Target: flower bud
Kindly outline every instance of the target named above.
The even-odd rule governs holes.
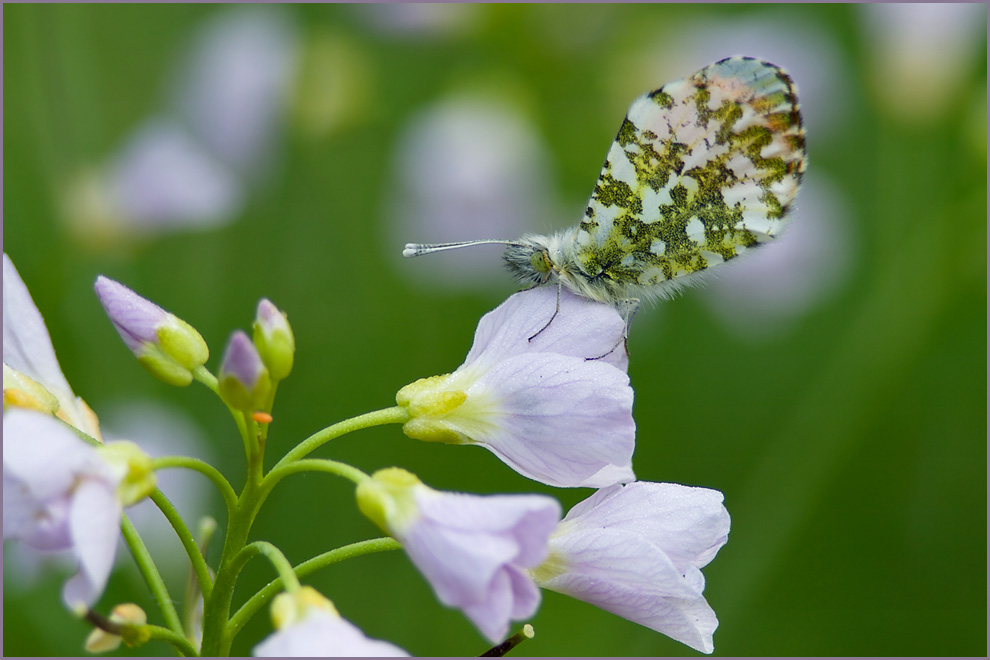
[[[164,382],[179,386],[189,385],[193,377],[192,371],[204,364],[209,356],[209,350],[201,335],[187,323],[117,282],[101,275],[96,281],[95,288],[101,303],[124,342],[147,370]]]
[[[359,484],[356,491],[358,505],[361,512],[384,531],[391,534],[406,527],[417,514],[417,506],[414,495],[416,489],[428,489],[414,474],[400,468],[386,468],[376,471],[372,478]]]
[[[278,630],[298,622],[304,618],[309,608],[316,608],[327,612],[339,618],[339,614],[332,602],[310,586],[302,586],[293,593],[284,592],[275,597],[271,606],[271,615],[274,628]]]
[[[128,441],[113,441],[98,449],[100,454],[120,477],[120,481],[117,487],[117,493],[121,502],[126,507],[137,503],[152,493],[156,487],[156,478],[151,457],[142,450],[135,443]]]
[[[288,376],[292,369],[295,348],[294,337],[286,315],[267,299],[262,299],[259,303],[255,322],[253,328],[253,340],[258,352],[268,369],[272,380],[282,380]]]
[[[271,380],[267,369],[253,343],[243,331],[235,331],[228,343],[221,366],[218,380],[220,395],[230,406],[243,411],[254,411],[263,407],[271,388]]]
[[[88,653],[102,653],[117,650],[122,640],[130,647],[142,644],[150,639],[150,632],[146,629],[147,616],[143,609],[134,603],[125,603],[114,607],[109,618],[109,622],[123,626],[122,635],[118,635],[99,628],[94,629],[87,638],[84,648]]]
[[[293,592],[280,594],[272,601],[271,612],[275,632],[254,648],[253,656],[260,657],[409,657],[407,652],[389,643],[368,638],[354,625],[342,618],[332,603],[311,587],[303,586]]]
[[[441,442],[449,444],[468,444],[472,439],[464,432],[476,418],[471,413],[477,411],[477,406],[463,406],[468,400],[467,392],[457,388],[453,374],[447,374],[420,379],[400,389],[396,396],[397,405],[408,409],[411,419],[403,425],[403,430],[406,435],[414,439],[431,442]]]

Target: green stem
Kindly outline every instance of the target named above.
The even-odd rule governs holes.
[[[265,499],[266,494],[260,490],[260,470],[255,466],[261,462],[259,452],[254,452],[249,458],[247,479],[234,513],[229,519],[219,567],[210,598],[204,601],[203,634],[202,654],[208,656],[228,655],[233,636],[227,633],[227,624],[233,593],[240,570],[247,558],[239,555],[246,544],[251,527],[259,509]]]
[[[202,365],[193,370],[193,377],[206,386],[215,394],[222,399],[219,394],[218,379],[204,366]],[[244,419],[242,413],[224,402],[234,419],[243,438],[245,434]]]
[[[192,373],[194,378],[206,386],[219,396],[218,380],[203,364],[192,371]]]
[[[186,593],[183,616],[187,633],[191,635],[199,625],[200,614],[197,610],[198,602],[201,596],[200,582],[194,570],[189,570],[186,582]],[[197,546],[201,554],[205,557],[211,539],[217,528],[216,520],[211,516],[204,516],[200,521],[197,532]]]
[[[148,625],[144,627],[150,634],[149,640],[160,640],[171,644],[183,655],[187,657],[195,657],[199,655],[197,651],[188,640],[169,629],[153,625]]]
[[[301,578],[325,567],[351,558],[374,553],[401,549],[402,545],[388,536],[355,543],[320,554],[294,567],[294,575]],[[283,589],[283,579],[279,577],[272,581],[253,596],[231,617],[228,630],[231,636],[235,636],[252,617],[275,595]]]
[[[411,419],[407,409],[399,406],[371,412],[351,418],[325,428],[309,437],[287,453],[276,465],[273,470],[304,457],[327,442],[340,436],[357,430],[390,423],[404,423]]]
[[[248,464],[249,480],[251,472],[256,472],[255,464],[259,462],[255,458],[258,452],[258,445],[254,431],[255,424],[249,416],[242,411],[234,411],[232,408],[232,412],[238,420],[238,426],[241,433],[245,456]]]
[[[277,391],[278,385],[280,381],[276,380],[272,380],[270,390],[260,410],[264,412],[271,413],[274,405],[274,401]],[[259,441],[264,448],[267,439],[270,423],[266,423],[258,422],[259,432]]]
[[[300,586],[298,579],[291,564],[280,550],[269,542],[263,541],[256,541],[244,547],[235,559],[235,563],[246,564],[248,560],[259,554],[263,555],[272,563],[279,575],[279,579],[286,585],[289,591],[296,591]]]
[[[152,468],[155,470],[179,467],[185,468],[199,472],[208,478],[216,486],[223,498],[228,512],[228,518],[237,507],[237,496],[233,488],[221,473],[211,465],[199,459],[180,456],[171,456],[154,459]]]
[[[358,469],[346,464],[328,459],[302,459],[286,465],[277,466],[270,471],[261,484],[261,491],[266,496],[275,486],[282,479],[293,474],[316,471],[330,473],[348,479],[357,484],[370,479],[369,475]]]
[[[121,524],[122,534],[138,567],[159,607],[168,627],[179,636],[184,635],[179,616],[162,578],[142,539],[127,516],[123,514]]]
[[[218,656],[228,654],[233,639],[241,627],[229,625],[228,618],[238,575],[249,555],[241,553],[247,542],[251,527],[259,509],[278,480],[301,469],[313,469],[333,472],[359,482],[369,477],[352,467],[331,461],[308,461],[300,468],[286,469],[290,463],[296,462],[329,440],[353,431],[387,423],[403,423],[410,418],[405,408],[394,407],[365,414],[337,423],[309,437],[283,457],[268,476],[264,476],[262,465],[263,454],[253,435],[258,425],[244,415],[235,414],[248,450],[249,445],[258,449],[248,452],[248,474],[245,486],[238,500],[236,509],[229,519],[222,554],[210,598],[204,600],[203,639],[201,653],[205,656]],[[197,378],[202,380],[207,377],[198,373]]]
[[[161,490],[157,489],[149,496],[151,500],[158,506],[175,531],[189,558],[204,597],[208,599],[212,586],[212,580],[204,558],[192,534],[174,506],[168,499]]]

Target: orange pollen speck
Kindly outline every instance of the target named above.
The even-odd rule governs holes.
[[[263,412],[260,411],[252,413],[252,417],[256,422],[261,423],[265,423],[267,424],[273,422],[273,418],[270,414]]]

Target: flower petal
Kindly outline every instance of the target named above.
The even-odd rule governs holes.
[[[63,600],[70,609],[75,609],[80,603],[88,607],[94,603],[102,593],[113,565],[117,541],[120,534],[119,528],[122,510],[113,488],[107,483],[92,479],[85,479],[76,488],[73,495],[69,518],[69,525],[73,543],[73,552],[79,561],[79,572],[64,585]]]
[[[694,568],[690,578],[684,576],[660,549],[635,534],[614,530],[604,536],[599,529],[590,526],[577,532],[554,538],[551,543],[553,553],[567,556],[568,568],[561,574],[542,583],[542,587],[569,595],[662,633],[707,654],[713,651],[712,635],[717,625],[717,618],[701,594],[704,584],[696,579],[702,575]]]
[[[729,515],[722,503],[724,497],[718,491],[669,483],[636,482],[626,485],[602,489],[570,510],[562,523],[565,528],[570,520],[580,519],[582,526],[635,531],[663,550],[682,571],[689,566],[701,568],[710,562],[727,539],[730,526]]]
[[[292,15],[281,7],[234,7],[216,14],[200,28],[187,45],[184,61],[179,65],[170,95],[176,112],[195,137],[227,167],[242,175],[252,177],[261,173],[274,162],[274,147],[278,144],[294,70],[297,64],[298,36]]]
[[[496,642],[504,639],[508,632],[510,619],[525,619],[531,617],[539,607],[541,596],[539,589],[530,578],[517,568],[510,566],[497,573],[489,586],[489,596],[483,601],[462,606],[463,610],[468,617],[489,640]]]
[[[557,312],[557,289],[550,285],[516,293],[479,321],[473,345],[465,360],[465,365],[478,361],[489,363],[524,353],[537,352],[557,353],[606,363],[625,371],[628,365],[628,357],[622,344],[625,326],[621,317],[614,307],[583,298],[565,289],[560,289],[560,308]]]
[[[493,392],[496,424],[464,429],[463,433],[490,450],[523,475],[546,484],[561,487],[602,487],[635,479],[631,466],[635,443],[635,423],[632,417],[633,393],[625,373],[603,362],[551,353],[534,353],[514,356],[494,364],[474,390],[468,389],[468,397],[480,396],[479,388]]]
[[[70,490],[78,475],[92,472],[104,474],[109,478],[112,474],[107,466],[97,457],[96,452],[63,423],[48,415],[34,411],[13,408],[7,411],[3,419],[3,459],[4,477],[11,476],[24,484],[33,497],[46,500]]]
[[[3,253],[3,362],[11,368],[26,375],[40,384],[58,399],[60,405],[59,414],[71,424],[95,438],[100,438],[98,423],[95,416],[83,400],[76,397],[61,370],[45,323],[28,290],[9,257]]]
[[[434,491],[420,484],[415,491],[417,515],[398,537],[410,559],[429,581],[440,601],[446,605],[460,608],[491,641],[500,641],[506,633],[511,619],[528,617],[534,613],[540,602],[540,592],[524,569],[533,568],[547,556],[547,540],[559,521],[560,508],[556,500],[543,496],[478,496]]]
[[[9,257],[3,253],[3,361],[12,368],[25,374],[44,385],[61,399],[65,396],[73,397],[70,387],[61,370],[43,318]]]
[[[207,152],[176,120],[153,116],[136,129],[111,163],[108,183],[110,196],[119,207],[119,212],[131,223],[130,229],[149,235],[166,229],[218,225],[228,221],[243,207],[245,190],[242,184]]]

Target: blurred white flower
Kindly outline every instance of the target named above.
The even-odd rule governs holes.
[[[516,112],[498,102],[477,98],[455,98],[437,104],[412,119],[399,137],[394,160],[395,184],[387,215],[391,224],[386,249],[395,256],[403,275],[425,282],[431,287],[478,289],[478,285],[509,286],[500,254],[502,246],[482,246],[442,253],[412,264],[398,259],[400,247],[408,242],[443,242],[487,238],[514,239],[527,232],[551,229],[558,211],[547,151],[534,128]]]
[[[5,416],[20,406],[52,414],[97,439],[102,439],[99,421],[95,414],[83,400],[75,395],[61,370],[48,332],[43,319],[30,294],[9,257],[3,253],[3,392]],[[41,553],[23,544],[4,544],[4,558],[9,570],[4,572],[5,587],[9,584],[15,588],[25,588],[32,583],[40,571],[49,569],[58,570],[75,568],[77,562],[68,553],[53,554]],[[14,480],[4,477],[5,488],[13,487]],[[13,518],[8,521],[5,515],[6,525],[13,525]]]
[[[934,120],[959,102],[963,85],[974,73],[986,48],[987,5],[983,3],[958,4],[948,3],[893,3],[889,4],[866,4],[855,7],[862,18],[870,61],[870,90],[874,92],[887,111],[907,121],[924,122]]]
[[[481,496],[437,491],[426,486],[413,475],[398,468],[388,468],[377,472],[357,488],[357,499],[362,512],[402,544],[411,561],[429,581],[440,601],[448,606],[460,608],[490,641],[499,642],[506,636],[510,621],[529,618],[539,607],[540,592],[525,570],[539,565],[547,557],[547,540],[560,518],[560,505],[552,498],[540,495]]]
[[[74,394],[61,370],[45,323],[28,290],[9,257],[3,253],[3,318],[4,410],[9,405],[25,406],[51,413],[96,439],[101,439],[98,419],[86,403]]]
[[[8,256],[4,253],[4,384],[5,414],[9,406],[23,406],[23,395],[19,396],[24,374],[53,395],[56,403],[50,412],[96,439],[118,440],[123,439],[135,440],[149,455],[174,454],[196,455],[195,447],[202,444],[193,428],[178,411],[163,411],[158,405],[138,404],[110,410],[110,422],[105,432],[88,406],[73,393],[60,369],[46,328],[39,312]],[[111,280],[101,278],[97,290],[115,325],[128,347],[139,352],[145,343],[158,341],[156,327],[173,325],[179,321],[156,305]],[[16,578],[12,584],[25,585],[32,582],[42,564],[60,563],[59,558],[20,551],[14,547],[9,558],[18,570],[7,572]],[[161,483],[181,502],[190,498],[200,502],[204,498],[202,487],[186,483],[174,470],[169,470]],[[155,505],[142,501],[130,513],[138,520],[149,517],[146,511]],[[181,558],[181,549],[176,542],[175,558]],[[181,503],[180,510],[191,508],[188,503]],[[145,531],[143,523],[137,522],[140,531]],[[161,514],[156,511],[153,518],[160,520]],[[159,547],[156,539],[148,546]]]
[[[487,448],[521,475],[557,487],[602,487],[635,479],[631,465],[635,442],[635,423],[632,417],[633,392],[625,371],[628,361],[622,341],[625,324],[614,307],[578,297],[565,289],[560,292],[560,308],[556,315],[557,291],[554,287],[540,287],[515,294],[480,320],[474,343],[464,362],[454,373],[422,379],[399,390],[396,401],[410,411],[411,419],[402,428],[413,439],[454,444],[476,444]]]
[[[382,33],[398,37],[433,38],[444,36],[456,36],[466,34],[479,20],[483,7],[478,5],[454,3],[429,3],[360,3],[352,6],[354,11],[369,25]]]
[[[269,174],[276,162],[298,58],[296,30],[288,12],[279,6],[223,8],[191,37],[168,83],[166,106],[139,125],[104,165],[84,170],[67,183],[64,203],[66,220],[71,230],[87,243],[98,244],[130,237],[146,237],[168,231],[216,226],[230,221],[241,211],[252,186]]]
[[[223,224],[240,211],[243,205],[245,191],[239,180],[215,158],[174,119],[155,116],[139,126],[112,159],[105,180],[107,189],[102,191],[107,200],[116,201],[117,209],[106,209],[132,221],[131,230],[137,234],[154,234],[165,228],[176,229],[202,227]]]
[[[392,644],[366,637],[362,631],[341,617],[331,602],[311,587],[303,586],[294,593],[281,593],[273,601],[271,610],[276,631],[256,646],[252,654],[257,657],[408,657],[408,653]]]
[[[662,633],[701,652],[710,653],[714,650],[712,636],[719,622],[703,595],[705,580],[700,569],[709,563],[727,540],[730,520],[719,491],[664,483],[636,482],[602,489],[570,510],[551,537],[549,559],[531,572],[541,587],[572,596]]]
[[[15,539],[34,549],[47,552],[69,552],[78,565],[78,572],[64,585],[63,601],[72,610],[92,606],[102,593],[113,565],[123,506],[117,492],[123,476],[95,448],[87,444],[65,425],[49,415],[33,410],[14,408],[4,412],[3,423],[3,535],[5,540]]]
[[[177,71],[170,90],[171,106],[196,139],[225,166],[248,178],[263,172],[275,154],[274,148],[281,135],[298,56],[297,48],[298,36],[290,13],[279,6],[235,6],[221,10],[201,27],[183,50],[186,54]]]

